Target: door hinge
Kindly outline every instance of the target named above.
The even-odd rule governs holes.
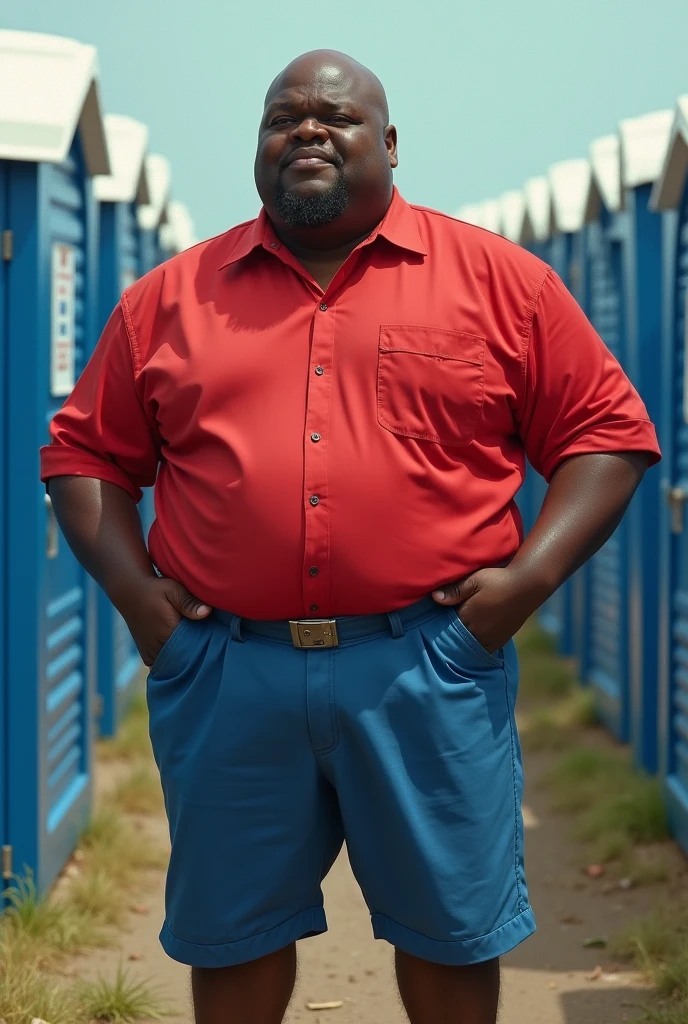
[[[671,531],[674,535],[683,533],[684,527],[684,507],[688,496],[688,492],[683,486],[670,486],[667,482],[663,486],[666,501],[669,506],[671,518]]]
[[[3,845],[1,850],[2,858],[2,876],[4,880],[10,880],[14,877],[13,872],[13,847],[10,845]]]
[[[94,715],[96,719],[102,718],[104,713],[104,702],[102,694],[97,694],[94,698]]]
[[[2,230],[1,239],[2,261],[7,262],[12,261],[14,252],[14,236],[12,230]]]

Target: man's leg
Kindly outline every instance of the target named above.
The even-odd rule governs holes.
[[[500,984],[499,963],[498,958],[468,966],[448,966],[423,960],[406,953],[397,948],[395,957],[397,978],[400,994],[411,1024],[496,1024]]]
[[[263,641],[249,634],[243,642],[234,637],[227,618],[216,612],[212,620],[187,625],[163,665],[149,680],[150,731],[164,789],[172,843],[166,890],[166,919],[160,938],[169,957],[192,967],[197,1019],[202,1024],[270,1024],[281,1021],[292,991],[295,969],[295,941],[327,930],[320,883],[341,848],[343,831],[335,792],[320,768],[310,736],[306,696],[307,656],[290,644]]]
[[[281,1024],[293,990],[296,974],[296,949],[293,943],[285,948],[256,960],[235,966],[223,968],[193,968],[192,973],[192,986],[196,1024],[242,1024],[249,1021],[253,1024]]]

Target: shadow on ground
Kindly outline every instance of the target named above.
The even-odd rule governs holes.
[[[574,991],[561,994],[560,1002],[564,1024],[590,1024],[599,1020],[605,1024],[615,1024],[619,1022],[636,1020],[642,1008],[644,994],[632,988],[611,988],[597,989],[593,991]]]

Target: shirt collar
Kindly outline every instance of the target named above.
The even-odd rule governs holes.
[[[376,237],[381,236],[397,247],[425,256],[428,252],[420,236],[415,211],[402,197],[395,186],[393,190],[392,200],[385,216],[370,237],[370,241],[374,241]]]
[[[428,252],[421,239],[414,210],[402,197],[395,186],[393,190],[392,200],[386,214],[364,244],[371,244],[379,235],[397,247],[425,256]],[[218,269],[222,269],[246,257],[260,246],[268,251],[278,249],[282,246],[263,207],[258,217],[247,225],[247,230],[234,245],[228,256]]]

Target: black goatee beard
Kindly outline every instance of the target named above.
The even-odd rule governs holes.
[[[349,195],[340,169],[336,179],[327,191],[319,194],[305,197],[285,189],[280,176],[275,187],[275,207],[281,219],[291,227],[319,227],[330,223],[342,216],[349,203]]]

